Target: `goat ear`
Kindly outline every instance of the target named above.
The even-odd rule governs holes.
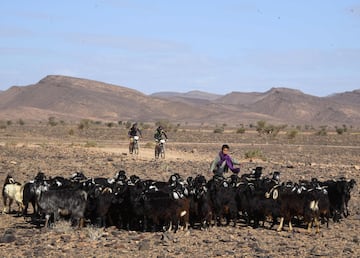
[[[180,198],[177,192],[173,192],[173,194],[172,194],[174,199],[176,200],[180,199]]]
[[[279,194],[277,189],[276,188],[273,192],[273,196],[272,196],[275,201],[278,197],[279,195]]]

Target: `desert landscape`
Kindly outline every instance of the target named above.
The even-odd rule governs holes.
[[[315,131],[301,131],[293,138],[283,131],[273,137],[268,135],[259,135],[256,130],[247,129],[241,133],[236,132],[236,128],[228,128],[220,133],[215,133],[213,128],[204,129],[199,127],[181,126],[174,130],[168,131],[169,140],[166,145],[166,158],[155,160],[153,148],[153,125],[143,130],[143,138],[140,142],[140,152],[138,156],[129,155],[127,148],[127,129],[120,126],[106,126],[102,124],[93,124],[82,130],[77,123],[50,124],[46,123],[28,123],[22,124],[13,123],[0,129],[0,184],[2,185],[7,174],[11,174],[18,182],[24,183],[32,179],[40,170],[48,176],[59,176],[69,177],[76,172],[82,172],[88,177],[102,177],[111,178],[120,170],[125,170],[128,176],[137,174],[140,178],[167,181],[171,174],[178,173],[184,178],[201,174],[210,179],[213,175],[208,171],[211,162],[223,143],[230,144],[231,155],[241,161],[241,174],[248,173],[257,166],[263,166],[263,176],[279,170],[281,182],[294,181],[316,177],[320,180],[338,179],[342,177],[360,182],[360,133],[354,129],[342,134],[331,131],[319,136]],[[241,223],[236,226],[215,226],[205,230],[191,228],[187,231],[169,232],[142,232],[123,230],[115,227],[97,228],[88,224],[80,230],[70,226],[69,222],[61,219],[50,229],[39,228],[27,219],[14,213],[0,215],[0,250],[2,257],[247,257],[360,257],[360,252],[358,230],[360,226],[360,195],[358,186],[354,187],[349,204],[350,216],[343,218],[338,224],[331,221],[328,228],[323,223],[317,235],[314,229],[308,234],[305,227],[295,226],[294,231],[289,233],[287,225],[282,232],[277,232],[275,227],[270,230],[268,222],[265,227],[253,228]],[[0,210],[4,209],[1,201]]]

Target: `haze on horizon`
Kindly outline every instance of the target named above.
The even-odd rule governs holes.
[[[57,2],[41,0],[30,1],[16,0],[3,2],[0,11],[0,90],[5,90],[15,85],[22,86],[32,84],[51,74],[79,77],[132,88],[147,94],[163,91],[184,92],[196,90],[219,94],[234,92],[264,92],[273,87],[283,87],[301,90],[305,93],[324,97],[334,93],[360,89],[360,4],[349,0],[328,2],[323,0],[315,1],[267,1],[263,0],[247,1],[166,1],[156,0],[147,2],[124,0],[61,1]]]

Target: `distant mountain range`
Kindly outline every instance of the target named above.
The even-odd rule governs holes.
[[[318,97],[306,94],[300,91],[286,88],[273,88],[264,93],[256,92],[245,93],[241,92],[234,92],[224,95],[220,95],[197,91],[191,91],[186,93],[170,92],[162,92],[146,95],[140,92],[129,88],[91,80],[57,75],[49,75],[35,84],[27,86],[14,86],[5,91],[0,91],[0,119],[47,120],[50,116],[63,120],[73,120],[88,119],[106,121],[133,121],[152,122],[162,120],[168,120],[174,122],[184,122],[201,124],[231,124],[235,125],[252,123],[262,120],[275,124],[312,125],[360,125],[360,90],[340,93],[325,97]]]

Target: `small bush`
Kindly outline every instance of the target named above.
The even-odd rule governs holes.
[[[84,129],[88,129],[90,126],[90,122],[92,122],[88,119],[82,119],[80,122],[79,126],[78,124],[78,129],[82,130]]]
[[[70,233],[74,231],[75,230],[71,227],[71,223],[68,221],[62,220],[58,220],[60,221],[56,221],[53,225],[53,229],[55,232],[62,233]]]
[[[326,136],[327,134],[326,127],[324,126],[322,127],[321,128],[321,129],[315,133],[315,135],[320,136]]]
[[[248,159],[259,158],[264,160],[264,157],[261,151],[262,150],[256,149],[252,150],[250,150],[246,152],[245,153],[245,158]]]
[[[216,128],[215,128],[213,132],[216,133],[220,133],[220,134],[224,132],[224,128],[222,127],[218,127]]]
[[[95,241],[99,240],[104,234],[104,232],[102,228],[98,228],[90,225],[85,228],[84,229],[85,233],[86,231],[87,238],[88,236],[90,240]]]
[[[48,124],[51,126],[56,126],[58,124],[55,119],[55,117],[49,117],[48,120]]]
[[[294,129],[292,130],[291,130],[287,132],[287,138],[289,139],[293,139],[297,136],[298,132],[298,130]]]
[[[97,143],[93,141],[88,141],[85,143],[85,147],[96,147],[97,145]]]
[[[18,124],[22,126],[25,125],[25,121],[23,119],[19,119],[17,122]]]
[[[240,134],[244,134],[245,132],[245,128],[243,127],[239,128],[236,130],[236,133]]]
[[[341,135],[345,132],[344,129],[345,128],[336,128],[336,132],[340,135]]]
[[[342,134],[347,132],[347,127],[344,123],[343,126],[344,127],[339,127],[335,126],[336,131],[339,135],[343,135]]]
[[[74,133],[74,129],[70,129],[68,132],[68,134],[72,136],[73,134],[74,136],[75,131]]]

